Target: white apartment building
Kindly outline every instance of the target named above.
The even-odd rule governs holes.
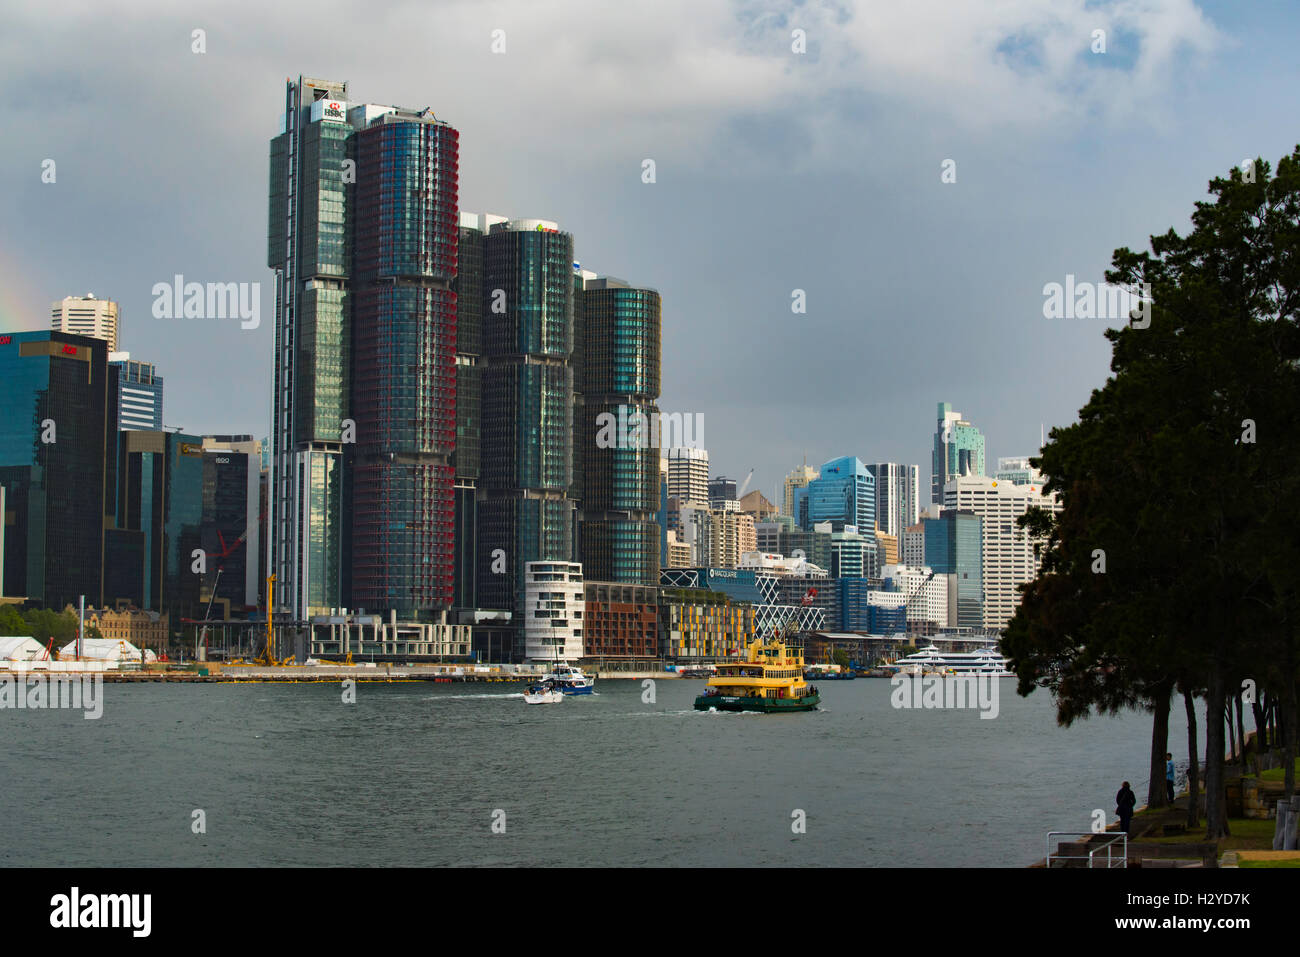
[[[924,532],[924,525],[919,522],[905,529],[900,547],[900,556],[901,564],[912,567],[919,567],[925,565]]]
[[[905,564],[886,564],[881,571],[882,580],[892,581],[902,593],[908,607],[907,616],[909,621],[929,621],[934,623],[935,629],[948,627],[950,621],[956,621],[956,599],[955,576],[934,574],[929,566],[909,566]]]
[[[709,465],[708,453],[706,449],[685,447],[676,447],[668,450],[668,496],[683,502],[708,503]]]
[[[1013,615],[1018,604],[1017,586],[1036,577],[1041,562],[1028,535],[1016,522],[1032,505],[1060,512],[1061,505],[1055,495],[1044,497],[1040,483],[1019,484],[984,476],[958,476],[944,485],[944,507],[973,512],[982,519],[983,535],[982,553],[983,595],[983,627],[1001,632]]]
[[[584,629],[583,614],[585,605],[582,567],[580,563],[538,561],[525,564],[524,632],[526,657],[531,661],[549,662],[579,659],[583,656]]]
[[[919,522],[919,466],[882,462],[867,465],[868,470],[875,478],[875,512],[876,530],[900,539],[905,529]]]
[[[87,336],[107,341],[109,345],[108,352],[118,352],[118,305],[115,301],[96,299],[91,293],[84,297],[67,297],[51,305],[51,328],[58,331]]]

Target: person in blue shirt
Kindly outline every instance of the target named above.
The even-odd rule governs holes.
[[[1173,802],[1175,794],[1175,771],[1174,764],[1171,753],[1167,752],[1165,756],[1166,760],[1166,783],[1167,797],[1170,803]]]

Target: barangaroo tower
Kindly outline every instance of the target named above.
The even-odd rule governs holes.
[[[348,102],[347,83],[303,77],[287,81],[283,131],[270,142],[268,265],[277,273],[268,566],[277,578],[276,608],[300,620],[346,606],[413,619],[429,619],[449,606],[452,598],[453,485],[452,460],[456,438],[456,300],[453,286],[457,269],[458,132],[426,111]]]

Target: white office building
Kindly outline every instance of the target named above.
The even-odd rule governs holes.
[[[709,500],[709,458],[706,448],[676,447],[668,450],[668,497],[677,498],[680,502],[703,503],[706,507]]]
[[[900,539],[907,528],[919,523],[919,466],[885,462],[867,465],[868,471],[875,477],[875,514],[876,530]]]
[[[927,634],[949,626],[949,621],[956,621],[956,598],[955,575],[936,574],[929,566],[911,566],[903,564],[887,564],[881,570],[881,579],[894,586],[904,596],[909,624],[920,621],[933,623],[933,627],[920,630]],[[898,606],[898,601],[894,600],[893,608]]]
[[[84,297],[67,297],[51,305],[51,328],[58,331],[87,336],[107,341],[109,353],[118,351],[118,305],[115,301],[96,299],[92,293]]]
[[[982,519],[983,626],[987,630],[1001,631],[1014,614],[1019,600],[1016,587],[1035,578],[1042,560],[1035,554],[1034,543],[1016,521],[1033,505],[1059,512],[1062,508],[1056,496],[1043,496],[1041,483],[1021,484],[984,476],[964,475],[951,480],[944,486],[944,507],[972,512]]]

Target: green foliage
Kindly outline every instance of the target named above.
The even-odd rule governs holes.
[[[1224,701],[1247,678],[1281,690],[1294,709],[1300,593],[1300,467],[1290,441],[1300,402],[1300,155],[1298,146],[1271,177],[1269,164],[1257,159],[1252,183],[1237,171],[1209,183],[1214,202],[1197,202],[1190,234],[1151,236],[1151,253],[1117,249],[1107,281],[1151,292],[1150,326],[1106,331],[1113,348],[1112,375],[1068,428],[1055,429],[1037,461],[1064,505],[1056,521],[1030,516],[1021,524],[1048,535],[1041,574],[1029,584],[1003,643],[1024,695],[1041,686],[1055,694],[1060,722],[1159,700],[1173,682],[1206,695],[1208,715],[1222,715]],[[1223,721],[1208,722],[1207,796],[1221,771]],[[1212,808],[1211,828],[1224,821],[1220,807]],[[1105,571],[1097,572],[1097,550],[1104,552]]]
[[[28,636],[28,627],[23,617],[13,605],[4,603],[0,608],[0,636]]]

